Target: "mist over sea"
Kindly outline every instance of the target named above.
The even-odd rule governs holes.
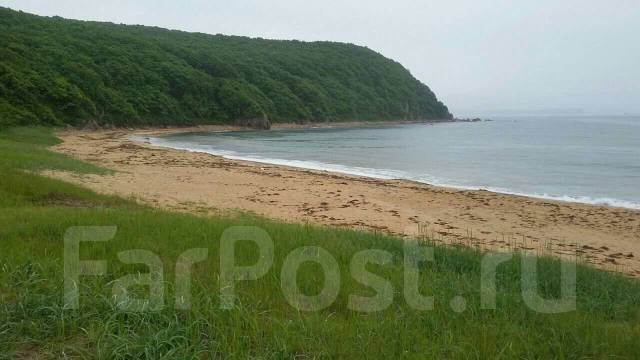
[[[393,178],[406,179],[432,184],[467,189],[478,189],[543,198],[640,209],[640,117],[511,116],[495,118],[491,121],[472,123],[419,124],[342,129],[309,129],[179,134],[149,139],[152,144],[225,156],[231,158],[389,179]]]

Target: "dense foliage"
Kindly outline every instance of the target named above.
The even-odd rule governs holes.
[[[268,117],[271,122],[406,119],[443,119],[452,116],[426,85],[417,80],[401,65],[369,49],[349,44],[320,42],[281,41],[174,31],[154,27],[132,26],[41,17],[0,7],[0,126],[35,124],[64,124],[81,125],[91,120],[115,126],[157,124],[231,123],[237,120]]]

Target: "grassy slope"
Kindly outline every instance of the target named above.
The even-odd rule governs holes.
[[[436,263],[422,270],[424,290],[437,298],[434,311],[420,312],[410,309],[402,298],[402,245],[399,240],[376,234],[273,222],[253,217],[205,218],[142,207],[126,200],[98,195],[78,187],[22,171],[53,168],[82,172],[104,171],[46,150],[55,140],[46,129],[30,128],[0,132],[0,358],[36,354],[53,358],[65,355],[104,358],[247,358],[290,358],[295,356],[369,358],[395,357],[478,358],[633,358],[640,354],[640,284],[634,280],[586,268],[578,268],[578,311],[557,315],[542,315],[527,309],[521,298],[518,259],[501,266],[498,274],[498,310],[481,310],[479,304],[479,276],[480,254],[470,249],[436,248]],[[286,254],[302,245],[319,245],[331,253],[342,268],[342,287],[337,301],[328,309],[314,313],[300,313],[287,304],[280,289],[280,267]],[[233,311],[218,308],[219,236],[231,225],[256,225],[266,230],[275,241],[275,267],[261,280],[238,283],[239,302]],[[110,281],[144,268],[121,264],[116,257],[118,250],[151,249],[165,261],[166,309],[156,313],[129,313],[117,310],[109,299],[111,291]],[[108,276],[82,279],[80,311],[62,309],[62,239],[66,228],[76,225],[118,225],[117,237],[106,244],[82,244],[82,259],[109,259]],[[349,260],[356,251],[372,248],[386,250],[394,254],[393,264],[369,268],[392,282],[396,293],[393,304],[385,311],[368,315],[346,309],[348,294],[372,294],[349,276]],[[195,267],[194,305],[191,311],[174,310],[172,295],[174,263],[181,252],[194,247],[209,248],[209,259]],[[557,261],[547,260],[540,263],[541,292],[549,296],[557,295]],[[323,284],[315,266],[303,266],[298,283],[310,295]],[[467,298],[467,311],[454,313],[448,303],[456,294]],[[255,256],[253,247],[239,247],[240,257],[251,263]]]

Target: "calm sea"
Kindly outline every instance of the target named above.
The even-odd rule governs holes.
[[[468,189],[479,189],[544,198],[640,209],[640,117],[507,117],[484,122],[470,123],[421,124],[344,129],[317,129],[181,134],[149,139],[153,144],[220,155],[225,157],[381,178],[403,178],[431,184]]]

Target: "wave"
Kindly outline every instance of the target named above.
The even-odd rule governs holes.
[[[624,208],[636,210],[640,210],[640,203],[624,200],[606,197],[596,198],[585,196],[563,195],[556,195],[533,193],[525,193],[499,189],[489,188],[477,189],[480,190],[485,190],[493,192],[511,195],[522,196],[541,199],[573,203],[577,203]]]
[[[544,194],[519,192],[509,189],[493,187],[460,185],[433,177],[417,176],[403,171],[386,169],[378,169],[327,163],[307,160],[292,160],[272,158],[268,158],[256,155],[239,154],[233,151],[216,149],[206,146],[196,147],[192,144],[180,143],[172,141],[165,141],[160,138],[135,138],[135,140],[146,142],[152,145],[193,152],[205,153],[230,159],[306,169],[310,170],[323,171],[387,180],[397,179],[413,181],[429,185],[452,188],[460,190],[483,190],[496,193],[565,202],[607,206],[640,210],[640,203],[619,199],[604,197],[594,198],[586,196]]]

